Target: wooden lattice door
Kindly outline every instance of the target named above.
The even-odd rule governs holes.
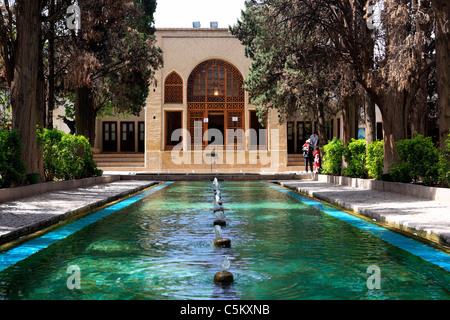
[[[201,120],[202,134],[207,130],[209,124],[204,122],[204,119],[208,118],[208,113],[213,114],[217,119],[217,115],[222,113],[224,118],[224,125],[225,129],[244,129],[244,112],[245,108],[243,82],[243,78],[238,69],[229,63],[218,59],[213,59],[202,62],[194,69],[189,77],[187,95],[188,101],[187,105],[189,130],[192,144],[197,140],[202,138],[199,130],[195,131],[195,124],[199,127]],[[229,141],[232,145],[244,148],[244,137],[243,130],[238,130],[236,138],[231,136]],[[228,144],[227,139],[227,135],[225,132],[224,142]],[[202,140],[202,145],[206,146],[207,141]]]
[[[203,135],[207,128],[204,122],[205,115],[205,111],[190,111],[189,114],[189,131],[191,139],[191,144],[192,146],[197,145],[202,145],[202,147],[205,143],[203,140]]]
[[[245,143],[244,138],[245,140],[244,129],[244,112],[242,111],[232,110],[234,111],[227,111],[226,122],[226,142],[227,148],[233,148],[241,150],[245,148]]]

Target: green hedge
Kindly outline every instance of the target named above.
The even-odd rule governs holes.
[[[358,140],[352,139],[344,148],[342,140],[335,138],[323,147],[324,153],[321,173],[331,175],[340,175],[342,174],[349,177],[381,179],[381,175],[383,172],[384,163],[383,148],[383,141],[375,141],[366,146],[366,141],[363,139]],[[347,164],[347,168],[342,168],[342,164],[343,156]]]
[[[357,140],[352,138],[350,142],[348,142],[343,151],[344,158],[347,163],[347,167],[342,170],[343,174],[348,177],[359,178],[366,178],[366,140],[364,139]]]
[[[450,135],[449,133],[448,137],[445,142],[445,148],[440,156],[439,163],[439,182],[444,186],[450,187]]]
[[[374,141],[367,146],[366,163],[367,174],[369,178],[380,180],[383,173],[384,163],[383,140]]]
[[[434,185],[439,183],[440,151],[434,144],[430,137],[424,137],[417,133],[414,138],[402,140],[396,142],[396,147],[399,158],[399,162],[392,167],[390,171],[390,176],[394,181],[408,183],[422,183],[426,185]]]
[[[43,147],[45,176],[47,181],[60,180],[78,179],[102,175],[102,171],[97,169],[96,163],[94,162],[90,143],[84,136],[74,136],[55,129],[52,130],[40,129],[38,135],[40,142]]]
[[[396,146],[399,160],[391,169],[389,174],[392,181],[407,183],[418,183],[426,185],[437,185],[445,187],[450,187],[450,133],[445,143],[445,148],[442,152],[433,142],[430,137],[424,137],[416,133],[413,139],[407,139],[396,142]],[[322,170],[322,174],[337,175],[344,174],[345,176],[352,177],[380,179],[383,173],[384,164],[383,147],[383,141],[374,141],[366,147],[365,140],[357,140],[353,139],[344,147],[341,140],[335,138],[323,147],[324,152]],[[342,155],[347,163],[347,168],[342,169]]]
[[[25,165],[21,159],[21,154],[22,144],[19,136],[17,132],[15,131],[10,132],[3,128],[0,132],[0,187],[4,188],[23,181],[25,177]]]
[[[323,154],[321,173],[329,175],[340,175],[342,167],[342,158],[344,150],[343,141],[335,137],[330,142],[329,140],[328,144],[323,147],[324,155]]]

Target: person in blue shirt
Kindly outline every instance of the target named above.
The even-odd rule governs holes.
[[[318,146],[318,141],[319,139],[317,131],[315,131],[310,137],[311,143],[314,148]]]

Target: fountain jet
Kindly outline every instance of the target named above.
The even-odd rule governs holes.
[[[222,269],[221,271],[216,273],[214,277],[214,282],[217,284],[231,284],[234,280],[233,275],[228,270],[230,266],[230,264],[229,260],[227,256],[225,256],[223,261],[221,265]]]
[[[216,202],[214,204],[214,212],[220,211],[224,211],[223,207],[221,205]]]
[[[214,225],[226,226],[225,216],[223,211],[216,211],[215,214],[215,218]]]
[[[216,238],[214,240],[214,244],[219,247],[230,247],[231,243],[230,239],[224,238],[222,238],[222,230],[220,225],[215,225],[214,229]]]

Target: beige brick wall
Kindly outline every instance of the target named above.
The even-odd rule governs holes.
[[[203,157],[201,165],[194,163],[195,153],[184,151],[179,154],[192,159],[191,164],[177,164],[171,151],[164,151],[164,110],[183,110],[183,128],[187,130],[187,81],[194,68],[202,62],[211,59],[221,59],[235,66],[241,73],[244,78],[248,75],[251,60],[245,57],[243,45],[225,29],[193,29],[158,29],[156,34],[157,45],[163,50],[164,66],[155,72],[157,83],[151,85],[145,108],[138,120],[145,120],[146,124],[145,160],[146,158],[145,170],[151,172],[161,171],[166,172],[208,172],[212,169],[208,157]],[[244,172],[278,171],[286,168],[286,125],[278,125],[278,114],[274,111],[269,114],[268,129],[278,129],[278,141],[274,141],[270,134],[268,140],[269,152],[260,154],[254,151],[248,151],[248,135],[245,140],[246,148],[243,153],[234,155],[233,164],[228,164],[226,158],[218,160],[224,164],[213,164],[213,170]],[[183,104],[164,104],[164,80],[172,71],[176,71],[183,78]],[[254,106],[248,104],[248,93],[245,91],[245,130],[249,129],[249,110],[254,110]],[[98,122],[96,148],[101,149],[101,119]],[[187,151],[187,139],[183,138],[183,149]],[[265,161],[268,156],[269,162]]]

